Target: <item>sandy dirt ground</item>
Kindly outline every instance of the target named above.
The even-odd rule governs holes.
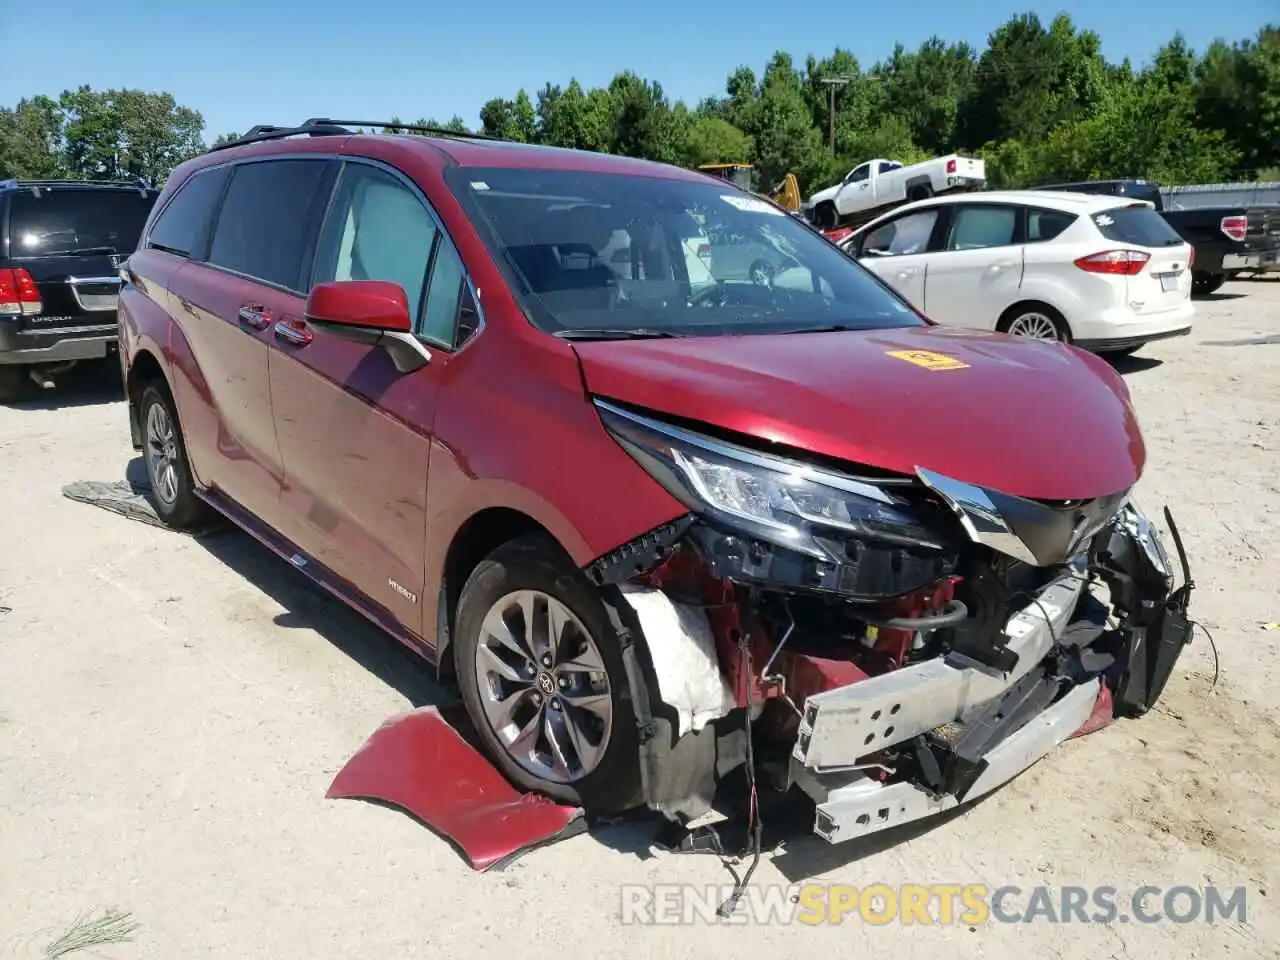
[[[90,383],[0,414],[0,957],[40,958],[77,919],[118,909],[130,940],[96,948],[93,955],[123,958],[273,958],[660,955],[669,959],[755,956],[866,955],[865,950],[984,957],[1279,957],[1280,745],[1277,699],[1280,589],[1280,282],[1233,283],[1201,306],[1193,336],[1149,347],[1123,365],[1146,431],[1150,460],[1140,499],[1152,513],[1168,502],[1180,523],[1199,585],[1194,612],[1217,639],[1218,667],[1203,633],[1189,648],[1158,712],[1069,743],[1006,788],[928,831],[857,848],[800,839],[765,861],[755,875],[758,888],[802,882],[869,884],[1110,885],[1124,897],[1142,885],[1247,887],[1247,922],[871,925],[851,916],[843,925],[623,926],[621,886],[629,884],[723,884],[729,878],[715,858],[648,853],[639,829],[614,826],[529,855],[500,873],[474,874],[447,844],[396,811],[323,797],[335,772],[386,717],[446,697],[399,647],[306,587],[297,574],[236,532],[198,541],[63,499],[64,482],[120,479],[131,459],[124,406],[109,388]]]

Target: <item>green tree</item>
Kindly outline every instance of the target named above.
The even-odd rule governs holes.
[[[1058,15],[1047,29],[1033,12],[1013,18],[990,35],[987,47],[977,62],[970,90],[962,105],[958,128],[961,141],[970,145],[1021,138],[1034,142],[1044,139],[1057,128],[1095,114],[1104,96],[1106,79],[1098,35],[1087,31],[1077,33],[1068,15]]]
[[[1259,170],[1280,163],[1280,27],[1269,25],[1262,28],[1255,38],[1231,45],[1218,41],[1210,46],[1196,68],[1195,100],[1197,120],[1201,128],[1218,130],[1240,153],[1240,164],[1248,170]]]
[[[753,155],[753,143],[748,135],[728,121],[716,116],[701,116],[693,119],[686,134],[684,142],[683,162],[690,167],[716,163],[748,163]]]
[[[35,179],[50,179],[65,176],[62,160],[62,112],[58,103],[47,96],[36,97],[20,100],[14,108],[0,108],[0,179],[15,177]]]
[[[73,175],[89,179],[139,179],[150,184],[161,184],[177,164],[203,151],[203,120],[198,111],[177,105],[172,95],[166,92],[155,93],[126,89],[97,92],[85,85],[73,91],[63,91],[59,103],[66,119],[63,132],[66,166]]]
[[[536,117],[533,105],[526,91],[521,88],[515,100],[496,98],[489,101],[482,107],[480,114],[481,130],[484,134],[522,142],[534,142],[536,133]]]

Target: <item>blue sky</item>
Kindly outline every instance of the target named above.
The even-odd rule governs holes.
[[[726,74],[742,63],[759,70],[775,49],[787,49],[801,64],[807,54],[827,55],[837,44],[853,51],[866,66],[889,53],[896,41],[913,48],[931,34],[981,45],[989,32],[1014,13],[1034,8],[1045,20],[1068,8],[1077,24],[1100,33],[1108,59],[1145,61],[1159,44],[1180,30],[1197,50],[1218,36],[1233,40],[1254,34],[1267,20],[1280,21],[1276,0],[1234,0],[1219,7],[1204,0],[1081,0],[1049,6],[1027,3],[974,3],[957,0],[905,0],[901,3],[740,0],[736,4],[657,0],[629,3],[532,3],[525,0],[474,0],[453,6],[440,0],[312,0],[302,3],[279,0],[145,0],[0,0],[0,35],[32,31],[23,43],[8,37],[0,73],[0,104],[85,83],[97,88],[126,87],[172,91],[180,103],[202,111],[208,139],[223,131],[241,131],[256,123],[291,123],[319,114],[344,119],[447,118],[456,112],[473,125],[485,100],[576,77],[587,86],[604,83],[626,67],[661,82],[669,95],[691,101],[722,92]]]

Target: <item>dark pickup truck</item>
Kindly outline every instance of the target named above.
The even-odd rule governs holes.
[[[55,377],[81,361],[108,358],[117,345],[117,301],[120,265],[136,248],[141,231],[159,193],[141,184],[51,180],[0,180],[0,402],[15,398],[28,378],[43,387],[53,387]]]
[[[1115,180],[1046,185],[1035,189],[1074,191],[1132,197],[1136,200],[1150,201],[1172,227],[1194,248],[1193,293],[1203,296],[1212,293],[1237,274],[1266,272],[1280,270],[1280,205],[1262,206],[1220,206],[1173,210],[1165,210],[1159,186],[1153,182],[1136,179]]]

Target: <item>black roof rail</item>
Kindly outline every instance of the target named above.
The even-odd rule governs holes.
[[[127,188],[148,191],[156,191],[156,188],[140,178],[134,178],[127,180],[92,180],[69,178],[30,179],[24,178],[10,178],[0,181],[0,189],[13,189],[40,188],[58,186],[66,186],[81,187],[85,186]]]
[[[505,138],[466,131],[458,131],[438,126],[387,121],[367,121],[335,120],[324,118],[313,118],[304,122],[303,127],[314,124],[321,125],[339,125],[345,127],[375,127],[399,131],[405,131],[449,138],[507,142]]]
[[[417,124],[410,124],[388,121],[364,121],[334,120],[326,118],[310,118],[296,126],[256,125],[238,139],[209,148],[209,152],[218,151],[248,144],[305,135],[310,136],[355,135],[360,131],[348,128],[373,127],[459,139],[470,139],[505,142],[504,138],[474,133],[453,131],[446,128]]]
[[[352,131],[329,121],[312,120],[296,127],[287,127],[275,125],[256,125],[236,140],[210,147],[208,153],[259,142],[263,142],[301,135],[317,136],[334,135],[351,135]]]

